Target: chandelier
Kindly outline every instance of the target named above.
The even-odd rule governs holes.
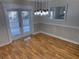
[[[42,16],[49,15],[49,10],[47,9],[48,7],[48,1],[47,0],[43,1],[44,0],[36,0],[35,3],[35,8],[34,15],[38,15]],[[45,8],[44,9],[44,7],[45,7]]]

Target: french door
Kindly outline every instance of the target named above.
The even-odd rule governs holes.
[[[17,39],[21,37],[23,37],[31,34],[31,14],[29,10],[12,10],[8,11],[8,13],[9,25],[11,36],[12,38]]]

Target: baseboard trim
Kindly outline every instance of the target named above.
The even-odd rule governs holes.
[[[41,33],[54,37],[58,38],[65,41],[73,43],[79,45],[79,43],[72,40],[67,39],[56,35],[52,34],[42,31],[39,32]]]
[[[31,39],[31,37],[28,37],[23,40],[26,41],[27,41]]]
[[[31,34],[34,35],[35,35],[42,32],[40,31],[36,32]]]
[[[65,38],[52,34],[42,31],[38,31],[40,32],[36,32],[32,34],[35,35],[39,33],[42,33],[50,36],[55,37],[68,42],[72,42],[71,43],[79,45],[79,43],[72,40],[70,40],[66,38]]]
[[[11,41],[9,41],[9,42],[1,44],[0,43],[0,47],[6,46],[7,45],[13,42]]]

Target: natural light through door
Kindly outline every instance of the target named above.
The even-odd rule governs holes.
[[[30,19],[29,15],[30,16],[28,11],[23,11],[21,12],[23,23],[23,32],[29,32],[30,30],[30,25],[29,27],[30,23],[28,22],[30,22],[29,18]]]
[[[20,34],[21,33],[20,30],[19,23],[18,12],[16,11],[10,11],[8,12],[9,20],[9,21],[11,33],[12,36],[16,36]]]
[[[13,11],[8,11],[9,24],[11,35],[13,38],[19,37],[23,37],[29,35],[30,35],[31,31],[31,22],[30,24],[31,20],[30,22],[31,18],[30,11],[28,10],[11,10]]]

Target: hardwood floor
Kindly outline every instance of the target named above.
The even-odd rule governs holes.
[[[27,41],[25,41],[22,39],[15,41],[9,45],[5,46],[0,48],[0,59],[79,59],[79,45],[76,45],[72,43],[66,42],[62,40],[60,40],[56,38],[48,36],[44,34],[39,33],[39,34],[32,36],[32,39]]]

